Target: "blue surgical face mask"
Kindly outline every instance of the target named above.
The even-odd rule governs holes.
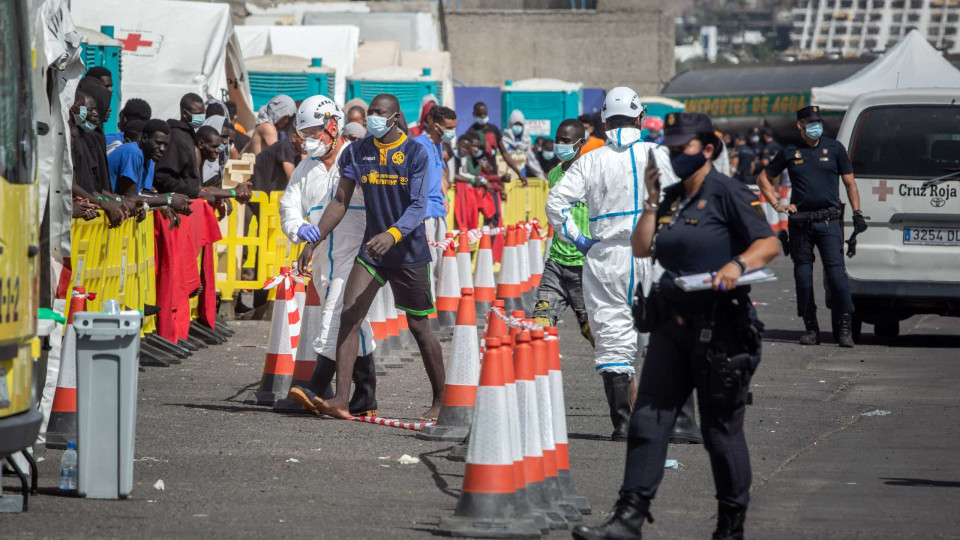
[[[543,151],[542,154],[545,160],[549,161],[555,158],[555,151]]]
[[[381,138],[389,132],[392,126],[388,126],[388,118],[380,116],[374,116],[372,115],[367,117],[366,122],[367,130],[376,138]]]
[[[75,121],[78,125],[86,120],[88,112],[87,107],[83,106],[79,106],[79,113],[73,115]]]
[[[485,125],[487,124],[489,120],[489,116],[486,116],[482,117],[475,117],[476,122],[481,125]]]
[[[220,144],[218,148],[219,152],[222,153],[226,152],[228,148],[228,145],[226,144]]]
[[[556,143],[554,147],[556,155],[560,160],[565,161],[570,161],[576,156],[577,150],[575,147],[575,144],[562,144]]]
[[[805,125],[805,132],[808,137],[814,140],[818,140],[822,136],[823,132],[823,127],[822,123],[813,123]]]
[[[197,129],[203,125],[206,118],[205,114],[192,114],[190,124],[194,129]]]
[[[520,136],[523,132],[523,126],[521,125],[514,125],[510,127],[512,131],[515,136]]]
[[[85,132],[92,132],[95,128],[96,130],[96,125],[93,124],[87,121],[82,121],[84,122],[78,123],[78,126]]]
[[[461,158],[461,154],[459,152],[458,148],[453,148],[453,156],[458,159]]]
[[[484,152],[481,148],[480,150],[477,150],[474,155],[477,158],[481,158],[484,154]]]
[[[452,129],[448,130],[443,130],[443,131],[441,136],[443,140],[448,141],[448,142],[453,140],[454,139],[456,135],[456,131]]]

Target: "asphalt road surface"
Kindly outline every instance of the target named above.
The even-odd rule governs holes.
[[[265,322],[236,322],[237,335],[224,345],[206,349],[174,367],[149,369],[140,375],[134,491],[126,501],[94,501],[61,496],[56,492],[59,451],[50,450],[40,466],[42,495],[32,498],[28,514],[0,515],[0,537],[9,538],[428,538],[440,518],[453,514],[465,465],[445,459],[451,444],[420,441],[408,430],[280,413],[242,403],[242,395],[258,384],[270,325]],[[803,325],[796,316],[790,262],[779,258],[773,265],[781,280],[756,287],[752,297],[767,328],[763,360],[753,381],[754,403],[745,421],[755,478],[746,529],[750,538],[960,538],[960,424],[960,407],[960,320],[918,316],[902,323],[902,337],[888,344],[877,341],[865,326],[864,343],[853,349],[838,349],[827,329],[823,346],[805,347],[795,344]],[[592,353],[568,313],[561,335],[573,474],[579,493],[589,498],[595,511],[588,522],[602,520],[613,505],[622,476],[626,445],[607,440],[611,430],[600,378],[594,373]],[[668,457],[682,464],[667,473],[651,510],[657,522],[645,528],[646,538],[710,538],[716,509],[708,458],[701,445],[670,446]],[[414,362],[379,379],[380,412],[383,417],[414,419],[429,405],[429,386],[421,365]],[[421,458],[419,465],[401,465],[396,461],[403,453]],[[821,327],[829,329],[828,311],[821,309]],[[570,537],[567,531],[554,531],[549,538]],[[152,488],[162,478],[165,491]]]

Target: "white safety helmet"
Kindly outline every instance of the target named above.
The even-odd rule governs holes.
[[[644,114],[644,107],[635,91],[627,87],[616,87],[609,91],[606,95],[603,106],[601,110],[601,118],[605,123],[611,116],[624,116],[632,118],[638,117]]]
[[[301,104],[296,114],[297,130],[301,131],[312,127],[319,126],[328,127],[331,120],[337,122],[338,132],[342,127],[344,115],[336,103],[328,97],[321,95],[315,95],[304,100]]]

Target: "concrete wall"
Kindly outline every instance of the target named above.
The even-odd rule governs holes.
[[[451,10],[446,15],[449,45],[452,56],[454,75],[469,85],[502,85],[506,79],[551,78],[582,83],[586,86],[608,88],[623,85],[633,87],[640,95],[657,93],[661,85],[674,74],[673,48],[674,42],[673,22],[656,1],[630,0],[603,0],[596,10],[578,11],[563,10],[533,11]]]

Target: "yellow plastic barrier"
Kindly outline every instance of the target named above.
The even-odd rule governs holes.
[[[254,191],[251,201],[260,205],[256,216],[257,228],[251,227],[249,236],[243,236],[243,215],[239,210],[226,217],[226,233],[216,245],[219,253],[226,254],[216,259],[217,269],[217,288],[225,299],[231,299],[238,290],[260,290],[266,280],[279,274],[281,267],[289,267],[296,261],[303,249],[303,244],[295,245],[290,243],[280,228],[279,205],[283,192],[278,191],[267,193]],[[254,261],[255,277],[245,280],[241,274],[241,265],[248,268],[248,264],[242,264],[244,246],[248,250],[247,263]],[[271,290],[269,296],[271,300],[275,297],[275,290]]]
[[[118,228],[109,229],[107,219],[103,215],[91,221],[73,219],[71,226],[72,247],[71,252],[72,273],[70,287],[83,286],[88,292],[96,293],[96,298],[88,301],[87,310],[100,311],[104,300],[116,299],[123,309],[143,311],[146,304],[156,304],[155,248],[153,216],[148,214],[147,218],[139,223],[134,219],[125,220]],[[145,317],[142,329],[143,334],[154,332],[156,325],[154,316]]]

